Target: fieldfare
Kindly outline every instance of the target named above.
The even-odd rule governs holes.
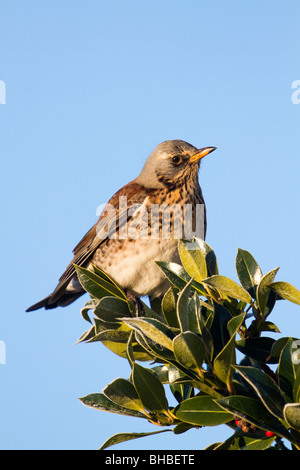
[[[48,296],[26,310],[31,311],[44,307],[48,309],[68,305],[85,293],[78,280],[74,265],[78,265],[90,269],[95,265],[109,275],[128,295],[136,297],[148,296],[151,300],[162,296],[170,286],[169,282],[155,262],[160,261],[180,262],[177,246],[179,237],[189,240],[196,236],[204,239],[206,231],[206,209],[198,179],[200,160],[215,149],[215,147],[207,147],[199,149],[182,140],[170,140],[160,143],[149,156],[139,176],[116,192],[105,206],[98,221],[85,235],[73,251],[74,257],[60,278],[57,288]]]

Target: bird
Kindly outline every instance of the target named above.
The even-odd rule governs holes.
[[[192,235],[199,234],[205,239],[207,222],[206,213],[206,206],[198,179],[198,172],[202,158],[215,150],[217,147],[206,147],[198,148],[183,140],[166,140],[156,146],[147,159],[139,175],[115,193],[104,207],[97,222],[84,236],[73,250],[73,258],[61,276],[57,285],[52,293],[26,310],[28,312],[43,308],[48,309],[67,306],[82,296],[85,292],[77,277],[75,265],[91,270],[96,266],[105,272],[131,298],[139,298],[147,295],[150,300],[161,298],[170,286],[170,282],[155,261],[181,262],[178,251],[178,238],[192,239]],[[197,214],[196,207],[203,208]],[[185,208],[191,209],[185,213]]]

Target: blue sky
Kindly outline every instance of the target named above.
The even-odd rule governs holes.
[[[198,147],[215,146],[219,149],[204,160],[201,167],[200,180],[208,210],[207,241],[217,253],[221,273],[236,279],[234,263],[238,247],[251,251],[265,273],[280,265],[277,280],[288,281],[300,289],[299,266],[299,244],[300,104],[292,103],[292,83],[300,78],[300,60],[299,1],[178,0],[89,0],[85,2],[74,0],[0,0],[0,79],[5,85],[5,105],[0,91],[0,123],[2,246],[2,286],[0,336],[6,347],[6,364],[0,364],[1,388],[1,449],[96,449],[109,437],[117,432],[154,431],[153,426],[145,422],[87,409],[77,398],[101,390],[116,377],[128,378],[130,367],[99,344],[74,344],[88,326],[79,313],[88,296],[64,309],[24,313],[27,307],[52,291],[60,275],[70,261],[72,249],[96,220],[96,211],[114,192],[138,174],[149,153],[160,141],[176,138],[183,139]],[[126,443],[114,449],[197,449],[230,436],[226,426],[189,431],[179,436],[168,433]],[[270,318],[278,325],[283,336],[300,336],[299,306],[281,302]]]

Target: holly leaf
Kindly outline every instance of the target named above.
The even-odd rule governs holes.
[[[197,249],[197,243],[193,241],[179,240],[178,249],[180,257],[182,264],[186,271],[195,281],[199,282],[203,279],[207,277],[207,269],[206,264],[205,257],[200,249]]]
[[[252,255],[247,251],[239,248],[236,258],[236,268],[237,274],[242,286],[251,294],[254,299],[255,297],[255,293],[256,287],[259,283],[263,275],[261,270],[258,264]]]
[[[168,410],[168,403],[166,398],[165,391],[163,386],[159,380],[152,371],[143,367],[136,363],[134,363],[132,370],[132,378],[133,384],[144,406],[148,411],[153,412],[163,412]]]
[[[214,426],[225,423],[230,421],[234,418],[231,413],[225,411],[218,405],[213,397],[206,395],[191,398],[183,401],[176,407],[174,413],[177,418],[187,423],[199,426]]]
[[[283,298],[299,305],[300,305],[300,291],[297,289],[292,285],[286,282],[274,282],[268,285],[268,287],[274,292]]]
[[[217,290],[221,295],[223,294],[230,297],[240,300],[247,303],[251,303],[252,301],[251,295],[242,287],[236,283],[236,282],[225,276],[219,275],[215,275],[203,280],[202,279],[202,283]]]

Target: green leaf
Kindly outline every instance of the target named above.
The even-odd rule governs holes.
[[[243,419],[257,427],[264,430],[273,432],[276,434],[291,440],[292,438],[290,434],[284,427],[279,420],[269,413],[269,412],[261,402],[253,398],[237,395],[227,397],[216,400],[221,407],[242,419]]]
[[[234,443],[237,439],[236,438],[236,434],[237,434],[241,431],[239,430],[223,442],[216,443],[212,444],[204,450],[233,450],[231,449],[236,450],[236,448],[233,448]]]
[[[268,360],[268,363],[270,360],[270,363],[277,363],[279,362],[279,358],[282,351],[286,345],[289,340],[289,338],[287,337],[281,337],[273,343],[272,348],[271,346],[270,356]]]
[[[176,384],[171,384],[170,387],[171,391],[178,402],[179,403],[186,399],[190,398],[193,388],[193,387],[187,384],[183,383],[174,383]]]
[[[168,325],[172,327],[179,328],[179,324],[176,310],[177,298],[179,292],[180,292],[178,288],[171,286],[164,296],[162,302],[162,312],[165,320]]]
[[[240,448],[239,450],[265,450],[269,448],[276,438],[276,435],[274,435],[274,436],[267,439],[248,439],[246,445]]]
[[[103,297],[110,296],[115,296],[127,300],[125,293],[120,289],[114,285],[102,278],[96,274],[82,267],[75,265],[76,272],[80,283],[85,290],[93,296],[99,299]]]
[[[191,284],[193,280],[191,279],[182,290],[179,295],[178,297],[177,308],[176,307],[178,321],[181,331],[183,332],[189,329],[188,307],[190,297],[191,285]]]
[[[170,366],[168,365],[160,365],[156,366],[151,369],[152,371],[160,381],[162,383],[169,383],[169,370]]]
[[[81,342],[87,341],[95,336],[95,326],[93,325],[90,329],[84,332],[80,337],[75,344],[77,344]]]
[[[278,327],[273,323],[269,321],[265,321],[263,322],[262,322],[260,327],[260,331],[266,331],[276,333],[280,333],[280,331]]]
[[[275,342],[274,338],[264,337],[255,337],[239,340],[235,343],[238,350],[247,356],[251,357],[251,358],[265,363],[267,362],[272,363],[277,362],[277,358],[273,362],[270,358],[272,348]]]
[[[202,314],[202,307],[200,301],[200,299],[197,293],[193,293],[195,294],[189,299],[187,309],[188,323],[188,327],[187,329],[194,332],[194,333],[201,334],[201,333],[205,326],[205,322],[203,317]]]
[[[206,395],[191,398],[183,401],[177,406],[173,412],[177,418],[185,422],[198,426],[214,426],[222,424],[230,421],[234,418],[231,413],[226,412],[218,405],[213,397]]]
[[[181,265],[172,262],[168,262],[156,261],[156,263],[164,273],[165,275],[174,286],[181,290],[185,287],[185,285],[192,279],[189,275]],[[205,295],[206,291],[202,285],[194,280],[193,283],[193,289],[197,290],[201,295]]]
[[[182,264],[186,271],[195,281],[199,282],[203,279],[207,277],[207,270],[205,258],[201,250],[197,249],[197,243],[193,241],[179,240],[178,249],[180,257]]]
[[[127,344],[129,340],[130,336],[130,331],[125,331],[119,328],[120,329],[107,329],[101,330],[97,333],[93,335],[91,334],[84,340],[88,343],[100,341],[106,347],[115,354],[123,358],[127,358]],[[146,353],[144,349],[142,349],[140,345],[135,343],[133,346],[133,351],[135,359],[143,361],[147,360],[148,361],[153,359],[153,356]]]
[[[227,277],[219,275],[214,275],[209,278],[202,280],[202,283],[207,285],[217,290],[222,295],[228,296],[242,301],[248,303],[252,302],[251,296],[244,288],[239,285],[234,281]]]
[[[300,369],[298,366],[296,373],[296,375],[293,387],[293,397],[294,401],[300,403]]]
[[[176,336],[173,340],[173,347],[175,358],[178,362],[188,369],[196,369],[202,376],[201,369],[202,365],[204,361],[205,355],[205,347],[203,342],[201,338],[191,331],[187,331]]]
[[[249,434],[246,435],[241,429],[237,429],[233,435],[224,442],[214,448],[214,450],[264,450],[269,447],[276,437],[276,436],[271,437],[273,438],[266,439],[264,431],[260,430],[256,430],[256,432],[252,435],[256,438],[251,438]]]
[[[111,322],[116,322],[120,321],[120,317],[126,316],[126,317],[130,316],[130,311],[129,307],[128,302],[124,300],[117,297],[104,297],[99,300],[98,304],[94,310],[94,315],[104,321]]]
[[[90,394],[86,396],[78,399],[86,406],[97,410],[106,411],[112,413],[142,418],[146,418],[146,415],[138,411],[125,408],[113,402],[109,399],[103,394],[99,393],[93,393],[95,394]]]
[[[210,276],[214,275],[219,274],[217,259],[215,254],[212,248],[203,240],[199,238],[195,237],[194,236],[193,242],[197,247],[197,249],[201,250],[201,251],[205,258],[207,269],[207,275]]]
[[[270,290],[269,284],[272,283],[279,269],[279,267],[272,270],[263,276],[257,288],[256,299],[257,297],[257,303],[262,316],[265,317],[269,314],[273,307],[276,299],[276,297]]]
[[[181,290],[185,287],[186,283],[190,281],[190,277],[181,265],[172,262],[168,262],[156,261],[156,263],[164,273],[173,285]]]
[[[141,330],[135,330],[135,336],[138,343],[145,351],[147,351],[152,359],[154,359],[165,362],[166,361],[175,361],[173,352],[169,349],[154,341],[141,332]]]
[[[153,412],[163,412],[168,410],[168,403],[166,397],[164,388],[159,379],[155,376],[153,372],[135,363],[132,370],[132,378],[134,386],[144,406],[148,411]]]
[[[235,337],[236,332],[237,332],[243,323],[244,320],[246,316],[246,314],[247,313],[243,312],[240,314],[235,316],[228,322],[227,326],[231,339],[234,337]]]
[[[118,405],[133,410],[142,411],[143,407],[142,403],[135,389],[135,388],[131,382],[122,378],[117,378],[105,387],[103,391],[104,395],[109,399]]]
[[[164,430],[152,432],[136,433],[119,433],[112,436],[106,441],[103,444],[99,449],[99,450],[103,450],[114,445],[131,440],[144,437],[171,431],[170,429],[166,429]],[[108,456],[107,459],[111,458],[112,457]],[[113,465],[113,462],[110,463]]]
[[[183,422],[179,422],[181,423],[177,424],[173,430],[174,434],[181,434],[189,430],[194,427],[194,426],[188,423]]]
[[[298,431],[300,431],[300,403],[289,403],[285,405],[284,410],[284,418],[285,420],[288,424],[290,426],[294,429]]]
[[[295,342],[293,338],[289,338],[287,342],[281,352],[277,372],[280,387],[292,401],[294,384],[297,376],[297,369],[299,368],[299,364],[297,364],[293,361],[294,347]]]
[[[163,320],[162,312],[160,311],[161,305],[160,305],[159,309],[159,313],[151,307],[151,308],[144,302],[140,299],[139,300],[140,305],[141,303],[141,308],[143,317],[148,318],[153,318],[158,320],[161,321]],[[127,303],[129,303],[132,316],[135,317],[137,312],[136,311],[136,303],[131,300]],[[156,307],[157,309],[158,303],[161,304],[161,299],[157,298],[158,299],[152,299],[151,305],[154,305],[156,302]]]
[[[258,264],[252,255],[247,251],[243,250],[239,248],[236,258],[236,268],[237,274],[242,286],[255,298],[255,288],[259,283],[262,277],[262,273],[260,268]]]
[[[173,383],[177,382],[180,383],[180,379],[183,378],[185,379],[186,377],[184,373],[178,369],[175,365],[171,364],[168,367],[168,383],[172,384]]]
[[[101,278],[114,286],[117,290],[121,290],[117,283],[105,272],[94,264],[91,264],[93,270],[95,274]],[[122,291],[124,295],[126,294]]]
[[[134,350],[134,346],[135,334],[134,330],[132,330],[129,335],[129,336],[126,347],[126,357],[128,361],[131,368],[132,368],[135,361]]]
[[[235,349],[235,336],[237,331],[243,323],[246,314],[244,313],[232,318],[228,323],[228,329],[231,336],[229,341],[219,353],[215,359],[213,364],[213,368],[214,372],[221,381],[227,385],[231,383],[234,374],[234,370],[231,366],[235,365],[236,360]]]
[[[129,332],[127,331],[122,330],[118,329],[108,329],[97,332],[94,336],[87,340],[86,341],[87,343],[91,343],[99,341],[103,342],[106,341],[125,344],[127,343],[129,336]]]
[[[232,317],[228,310],[222,305],[218,303],[214,302],[214,312],[212,324],[211,323],[210,333],[213,339],[214,345],[214,350],[215,356],[222,350],[229,340],[230,338],[229,332],[227,328],[228,323]]]
[[[272,282],[268,287],[274,292],[279,295],[284,299],[288,300],[299,305],[300,305],[300,291],[297,289],[292,285],[286,282]]]
[[[252,386],[268,410],[277,418],[282,419],[283,417],[283,409],[286,403],[284,398],[278,386],[272,378],[261,370],[260,369],[248,366],[236,366],[236,369],[241,376]]]
[[[142,333],[156,343],[172,351],[172,340],[174,336],[173,332],[163,323],[155,319],[145,318],[123,318],[122,321],[132,328]]]
[[[88,314],[88,311],[95,308],[98,302],[98,299],[93,298],[86,302],[86,303],[82,309],[81,310],[81,314],[84,319],[90,323],[92,323],[92,322]]]

